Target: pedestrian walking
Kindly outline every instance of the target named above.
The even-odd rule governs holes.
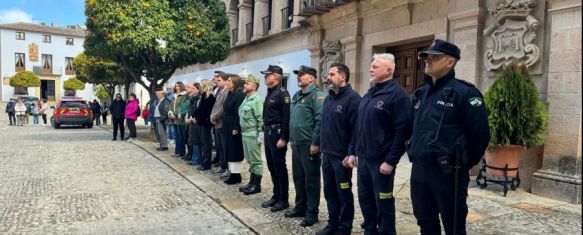
[[[481,160],[489,141],[488,113],[481,93],[474,85],[456,78],[454,67],[460,59],[460,49],[455,45],[449,42],[441,40],[435,40],[429,48],[418,55],[425,63],[425,72],[427,76],[424,85],[415,91],[412,97],[414,108],[413,132],[410,143],[408,155],[413,164],[410,181],[413,211],[420,229],[420,234],[441,234],[440,217],[446,234],[466,234],[466,217],[468,213],[467,201],[469,178],[469,170]]]
[[[113,128],[113,137],[112,141],[118,140],[117,139],[118,131],[119,129],[121,139],[119,140],[124,140],[125,133],[124,126],[124,122],[125,108],[126,104],[123,99],[121,95],[122,94],[117,93],[114,99],[111,104],[110,109],[112,118]]]
[[[369,71],[371,77],[370,82],[374,84],[363,97],[359,105],[355,136],[356,140],[355,145],[358,164],[355,157],[349,157],[348,164],[353,167],[357,166],[357,177],[359,201],[364,220],[361,226],[366,234],[396,234],[395,221],[395,201],[393,194],[394,178],[397,164],[405,151],[405,141],[409,139],[411,132],[412,108],[410,98],[406,92],[393,77],[395,66],[395,59],[391,53],[374,55]]]
[[[249,74],[244,85],[244,90],[246,97],[238,109],[241,129],[244,156],[249,166],[250,180],[248,184],[239,188],[239,191],[244,193],[244,195],[249,195],[261,192],[261,183],[263,172],[263,163],[261,157],[261,145],[264,141],[263,122],[263,102],[257,91],[259,86],[259,82],[253,75]]]
[[[294,208],[285,213],[285,217],[305,217],[300,224],[303,227],[311,226],[318,222],[319,205],[320,201],[321,177],[320,166],[321,168],[320,137],[320,130],[322,107],[326,95],[316,88],[315,82],[317,77],[316,69],[311,67],[302,65],[298,69],[293,71],[297,76],[298,86],[302,89],[294,94],[291,102],[290,125],[290,141],[292,149],[292,166],[293,180],[296,192]]]
[[[129,130],[129,135],[126,140],[130,141],[134,140],[137,136],[137,132],[135,123],[140,113],[140,110],[139,101],[134,93],[130,93],[128,96],[127,104],[126,104],[124,113],[124,117],[126,121],[127,126]]]
[[[287,143],[289,139],[290,103],[290,97],[286,88],[281,85],[283,73],[282,68],[276,65],[269,65],[267,70],[261,72],[265,77],[265,82],[268,89],[268,93],[265,99],[263,111],[265,138],[265,151],[268,168],[271,174],[271,180],[273,184],[273,195],[269,200],[262,203],[262,208],[267,208],[271,207],[271,211],[276,212],[289,208],[289,186],[286,162],[285,158],[287,149]]]
[[[322,171],[324,190],[324,194],[328,210],[328,223],[324,228],[316,233],[316,235],[330,235],[335,234],[342,235],[346,235],[350,234],[353,226],[354,214],[354,200],[352,190],[352,168],[346,164],[350,156],[355,157],[354,137],[354,131],[358,114],[358,107],[361,101],[360,95],[353,90],[349,82],[350,74],[349,68],[345,65],[340,63],[334,63],[330,67],[327,79],[327,84],[329,89],[329,93],[324,102],[323,106],[320,133],[320,149],[322,153]]]
[[[100,125],[101,114],[101,110],[102,108],[98,101],[95,98],[91,106],[93,117],[93,121],[97,127],[98,126]]]
[[[9,125],[15,125],[17,124],[15,111],[16,101],[14,98],[10,98],[9,101],[6,106],[5,111],[8,115],[9,119]]]
[[[201,155],[201,160],[200,165],[197,169],[202,171],[211,169],[212,147],[212,138],[211,129],[213,125],[210,120],[210,116],[215,103],[215,98],[212,92],[212,85],[210,81],[206,80],[201,80],[201,95],[200,102],[197,109],[193,115],[197,124],[199,125],[199,133],[201,141],[202,148]]]

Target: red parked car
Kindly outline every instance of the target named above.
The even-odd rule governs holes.
[[[53,116],[51,119],[51,123],[55,129],[60,128],[61,125],[80,125],[85,127],[92,128],[93,126],[92,110],[87,101],[81,98],[77,97],[63,97],[58,103],[54,109]]]

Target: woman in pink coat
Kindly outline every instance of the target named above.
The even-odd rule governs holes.
[[[125,114],[124,114],[130,133],[129,138],[128,136],[127,141],[131,141],[136,138],[136,129],[135,122],[138,118],[140,109],[139,105],[139,101],[134,93],[130,93],[128,97],[128,100],[125,109]]]

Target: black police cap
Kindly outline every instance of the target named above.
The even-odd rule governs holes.
[[[435,39],[429,48],[425,51],[419,52],[419,56],[423,58],[427,57],[428,54],[446,54],[451,56],[457,59],[458,60],[460,60],[460,49],[455,45],[449,42],[443,40],[437,39]]]
[[[262,71],[260,72],[263,74],[269,74],[276,73],[282,75],[283,75],[283,71],[282,68],[276,65],[269,65],[267,69],[268,70]]]

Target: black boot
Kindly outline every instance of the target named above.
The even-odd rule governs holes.
[[[253,184],[254,184],[255,178],[255,174],[251,173],[250,178],[250,180],[248,184],[239,188],[239,191],[242,192],[243,192]]]
[[[228,179],[223,182],[229,185],[231,185],[241,183],[242,178],[240,173],[231,173]]]
[[[255,175],[255,180],[252,185],[245,190],[243,191],[244,195],[250,195],[255,194],[261,192],[261,182],[262,176],[258,175]]]

